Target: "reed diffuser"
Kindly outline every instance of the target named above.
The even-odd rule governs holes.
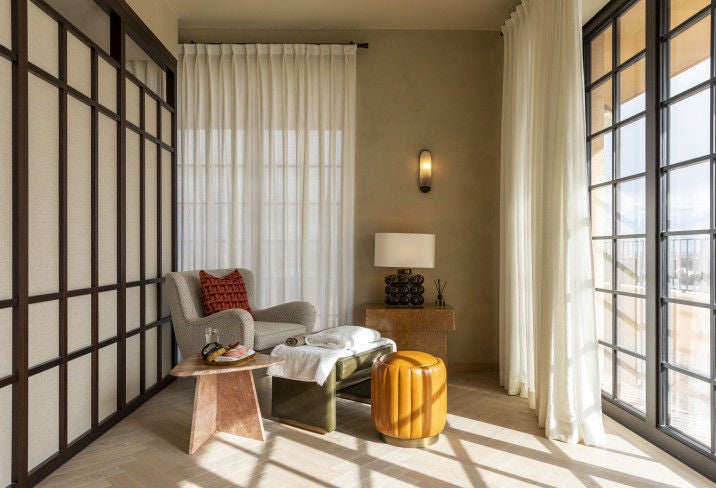
[[[447,285],[447,281],[441,284],[441,280],[438,279],[434,281],[437,293],[437,297],[435,302],[436,306],[440,307],[444,307],[445,305],[444,293]]]

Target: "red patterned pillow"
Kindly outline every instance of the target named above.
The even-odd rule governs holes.
[[[203,270],[200,270],[201,289],[205,312],[207,316],[224,310],[239,308],[246,310],[253,315],[248,300],[246,288],[243,278],[238,270],[234,270],[223,278],[218,277],[211,275]]]

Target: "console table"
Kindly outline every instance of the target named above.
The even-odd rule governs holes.
[[[447,332],[455,330],[455,308],[449,305],[442,307],[427,305],[422,308],[388,308],[382,304],[371,304],[365,306],[364,315],[364,326],[381,332],[382,336],[395,340],[398,350],[416,350],[425,352],[441,358],[447,365]]]

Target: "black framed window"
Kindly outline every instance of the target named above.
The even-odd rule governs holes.
[[[716,448],[714,418],[716,381],[712,356],[714,349],[714,253],[714,134],[713,118],[714,114],[713,7],[708,0],[665,0],[661,37],[660,110],[662,132],[659,179],[663,199],[660,206],[660,309],[659,317],[661,337],[659,379],[660,391],[660,419],[663,426],[688,444],[713,456]]]
[[[708,0],[613,0],[584,26],[584,43],[588,149],[596,304],[603,411],[707,475],[716,480],[716,196],[714,189],[716,182],[716,84],[714,14],[716,3]]]
[[[588,145],[590,156],[590,189],[592,216],[592,245],[595,267],[595,306],[597,313],[601,385],[606,397],[641,416],[646,412],[646,352],[645,348],[646,326],[646,235],[645,86],[645,0],[637,0],[612,19],[589,41],[590,63],[587,73],[587,98],[590,109]]]

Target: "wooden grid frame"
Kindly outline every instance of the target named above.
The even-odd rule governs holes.
[[[161,287],[163,273],[176,269],[176,60],[123,0],[94,0],[110,17],[110,49],[108,53],[42,0],[12,0],[12,50],[0,45],[0,56],[12,62],[13,274],[13,298],[0,301],[0,309],[12,309],[13,345],[13,373],[0,379],[0,387],[12,387],[12,486],[29,486],[34,485],[93,441],[170,382],[171,376],[162,377],[162,325],[170,322],[170,316],[162,316],[163,295]],[[59,95],[59,197],[58,206],[59,238],[59,292],[29,296],[29,274],[28,77],[30,73],[57,88]],[[77,99],[91,110],[91,287],[82,289],[68,290],[67,153],[67,97]],[[99,286],[98,134],[99,113],[117,122],[117,204],[116,283]],[[59,445],[56,453],[32,470],[28,470],[28,381],[30,377],[56,367],[59,373]],[[140,281],[126,282],[126,129],[138,133],[140,143]],[[59,307],[59,357],[32,367],[28,366],[28,316],[29,304],[57,300]],[[91,357],[91,429],[69,444],[67,439],[68,403],[67,365],[69,361],[87,355]],[[33,3],[58,23],[58,77],[48,73],[28,60],[28,1]],[[157,252],[156,278],[145,279],[145,194],[145,145],[149,141],[157,146],[156,230]],[[98,418],[98,365],[99,349],[117,343],[117,410],[101,422]],[[125,69],[125,35],[129,35],[166,74],[166,97],[162,98]],[[69,353],[67,313],[68,297],[91,296],[91,345]],[[91,50],[91,97],[67,84],[67,36],[69,32]],[[117,330],[115,336],[102,341],[98,339],[98,310],[99,292],[117,291]],[[130,402],[126,402],[126,339],[140,334],[140,394]],[[117,112],[105,107],[98,102],[98,61],[100,57],[116,69]],[[145,386],[145,334],[155,327],[157,331],[156,382],[150,389]],[[140,288],[140,327],[130,332],[126,330],[126,289],[132,287]],[[167,151],[171,157],[171,216],[162,216],[162,151]],[[140,102],[140,127],[127,121],[125,79],[139,86]],[[171,220],[171,270],[162,270],[162,217]],[[144,103],[145,94],[156,101],[157,137],[145,131]],[[146,321],[146,286],[157,286],[157,316]],[[171,127],[162,127],[162,108],[171,113]],[[172,333],[171,344],[171,364],[176,364],[176,344]],[[167,144],[161,139],[165,130],[171,134],[171,143]]]

